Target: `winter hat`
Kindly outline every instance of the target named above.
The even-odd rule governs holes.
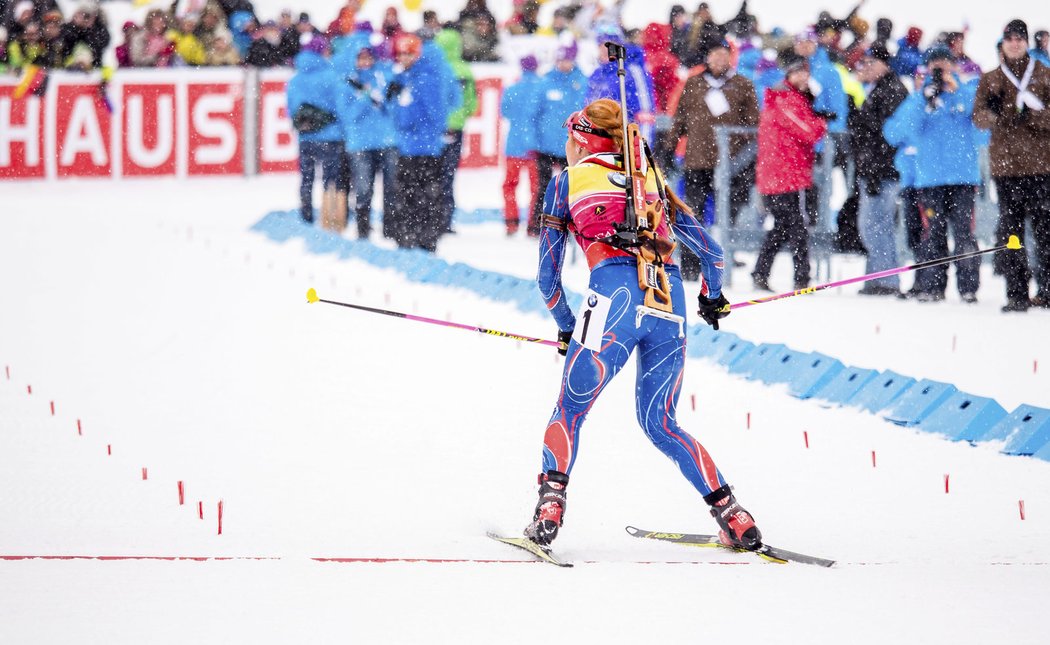
[[[415,57],[421,56],[422,50],[422,41],[419,36],[411,34],[402,34],[395,39],[394,44],[394,55],[406,54],[410,54]]]
[[[879,18],[876,23],[876,39],[883,41],[889,40],[892,34],[893,26],[892,20],[888,18]]]
[[[1003,38],[1005,39],[1011,36],[1020,36],[1027,42],[1029,38],[1028,29],[1026,23],[1020,19],[1014,19],[1007,24],[1003,31]]]
[[[301,51],[314,53],[323,55],[328,48],[329,42],[327,38],[319,34],[314,34],[310,39],[301,45]]]
[[[939,43],[929,48],[923,55],[923,63],[927,65],[938,60],[944,60],[955,61],[954,56],[948,47]]]
[[[125,21],[122,26],[122,30],[125,34],[129,32],[134,31],[138,28],[138,25],[132,21]]]
[[[27,0],[15,4],[11,16],[16,20],[26,11],[35,12],[33,3]]]
[[[921,41],[923,34],[922,29],[913,26],[908,29],[906,37],[906,43],[913,47],[918,47]]]
[[[787,75],[794,71],[808,67],[808,62],[806,58],[798,54],[793,49],[789,48],[779,52],[777,56],[777,61],[778,65],[784,72]]]
[[[797,34],[795,38],[795,42],[798,43],[810,41],[816,42],[818,39],[817,32],[811,27],[810,27]]]
[[[865,53],[865,57],[881,61],[887,64],[890,64],[891,56],[885,44],[881,41],[877,41],[870,46]]]
[[[523,57],[520,61],[521,69],[526,72],[535,72],[538,68],[538,60],[536,56],[530,54]]]
[[[578,49],[575,43],[559,46],[556,52],[555,61],[558,62],[570,61],[575,62],[578,53]]]
[[[709,54],[713,50],[718,48],[731,49],[731,47],[728,41],[725,37],[718,34],[711,34],[703,40],[700,49]]]
[[[374,31],[373,24],[369,21],[360,21],[355,24],[355,31],[371,33]]]
[[[685,8],[680,4],[676,4],[671,7],[669,17],[669,23],[673,23],[677,17],[686,13]]]

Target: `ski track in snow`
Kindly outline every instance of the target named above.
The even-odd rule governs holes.
[[[715,527],[699,497],[635,425],[632,364],[611,384],[588,417],[557,554],[577,567],[505,566],[527,558],[485,537],[486,530],[516,535],[532,513],[542,437],[562,366],[550,348],[304,302],[308,286],[324,297],[552,338],[553,322],[459,290],[427,287],[359,262],[305,254],[301,242],[275,244],[247,229],[269,210],[290,207],[294,178],[182,182],[93,182],[8,185],[0,237],[0,368],[0,455],[0,642],[531,642],[548,630],[567,640],[616,642],[738,637],[774,642],[1043,643],[1042,611],[1050,599],[1050,465],[899,428],[871,414],[791,398],[784,390],[730,376],[717,364],[689,360],[678,420],[708,448],[773,545],[839,560],[835,569],[761,563],[750,556],[642,542],[624,533],[625,524],[670,531],[711,532]],[[1022,402],[1050,408],[1048,377],[1031,363],[1050,361],[1047,312],[1001,316],[1002,281],[987,274],[979,305],[872,302],[844,289],[735,312],[724,327],[752,341],[786,342],[795,349],[824,351],[851,364],[948,381],[1011,408]],[[463,226],[438,249],[445,258],[525,277],[535,273],[535,252],[527,238],[505,239],[498,224]],[[466,208],[498,205],[496,173],[464,172],[456,187]],[[577,263],[567,272],[567,286],[582,292],[587,271]],[[863,272],[863,261],[845,258],[834,267],[845,276]],[[788,285],[787,256],[779,257],[772,282]],[[726,289],[733,301],[753,295],[739,283]],[[185,481],[186,505],[178,505],[176,481]],[[224,503],[223,534],[217,535],[218,500]]]

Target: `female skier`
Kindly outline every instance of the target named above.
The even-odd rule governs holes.
[[[751,515],[738,504],[729,486],[704,447],[679,427],[675,417],[685,358],[684,319],[686,307],[680,272],[670,259],[675,235],[700,257],[704,279],[699,298],[699,315],[717,330],[718,320],[729,314],[729,303],[721,292],[723,251],[685,207],[671,196],[680,209],[668,217],[666,207],[650,223],[653,233],[649,241],[659,255],[646,257],[638,246],[619,243],[617,224],[624,224],[627,201],[625,187],[630,178],[624,167],[624,136],[620,106],[610,99],[598,99],[570,116],[565,124],[569,134],[565,147],[568,167],[549,181],[544,198],[538,277],[539,288],[559,328],[560,352],[566,355],[560,395],[545,434],[538,501],[532,522],[525,529],[526,537],[548,550],[562,523],[566,505],[566,489],[577,452],[580,427],[600,392],[625,364],[633,350],[638,349],[637,419],[654,445],[674,461],[691,484],[700,492],[720,527],[720,539],[729,546],[753,550],[761,547],[761,535]],[[583,249],[590,267],[589,291],[578,318],[566,303],[561,278],[565,248],[570,232]],[[643,272],[666,273],[664,307],[641,287]],[[645,176],[646,199],[652,204],[663,196],[662,178],[650,167]]]

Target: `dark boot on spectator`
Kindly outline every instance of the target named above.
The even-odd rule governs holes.
[[[1004,313],[1013,313],[1017,312],[1020,313],[1027,312],[1031,305],[1030,299],[1011,299],[1000,309]]]

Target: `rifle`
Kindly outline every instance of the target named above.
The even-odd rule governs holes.
[[[620,94],[619,98],[624,136],[624,148],[623,153],[626,187],[625,222],[617,225],[612,242],[621,248],[636,248],[639,287],[645,290],[644,307],[670,314],[673,310],[670,292],[670,286],[664,266],[663,258],[673,252],[676,243],[661,239],[655,234],[666,212],[666,196],[662,182],[655,166],[650,163],[651,155],[637,125],[629,122],[626,107],[625,60],[626,52],[625,46],[612,42],[605,42],[610,59],[616,61]],[[646,182],[650,170],[655,174],[659,198],[651,201],[647,200]]]

